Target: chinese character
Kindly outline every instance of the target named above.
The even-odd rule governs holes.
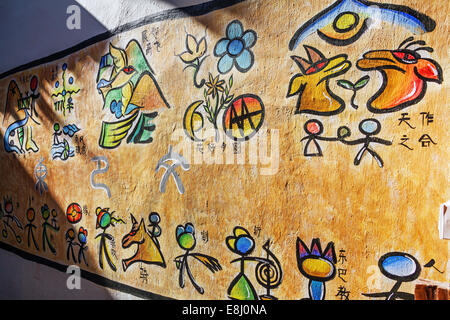
[[[196,143],[196,147],[197,151],[198,151],[203,154],[203,152],[204,148],[202,143],[198,143],[197,145]]]
[[[405,135],[403,135],[401,139],[402,142],[398,144],[401,145],[409,149],[410,150],[414,150],[405,143],[410,139]]]
[[[261,228],[260,226],[254,226],[254,235],[258,237],[260,236]]]
[[[424,123],[426,122],[427,127],[430,123],[434,122],[434,115],[428,112],[422,112],[420,113],[422,116],[422,125],[426,124]]]
[[[344,286],[340,286],[338,289],[338,291],[336,295],[337,296],[339,296],[341,300],[349,300],[349,296],[350,292],[349,290],[348,292]]]
[[[431,142],[432,143],[435,145],[438,144],[434,142],[428,134],[425,134],[421,136],[418,141],[421,142],[423,148],[424,147],[429,147]]]
[[[145,43],[146,43],[148,39],[147,36],[147,30],[144,30],[142,33],[142,42]]]
[[[72,97],[69,97],[67,101],[67,105],[66,107],[69,112],[69,113],[74,109],[74,105],[73,102]]]
[[[208,143],[208,149],[209,149],[211,153],[213,153],[216,147],[214,143]]]
[[[208,242],[209,238],[209,236],[208,231],[201,231],[201,235],[202,239],[205,243]]]
[[[344,255],[345,251],[346,250],[342,249],[339,252],[339,259],[338,261],[342,263],[340,264],[345,264],[343,263],[347,261],[347,259],[345,253]]]
[[[159,52],[160,52],[161,45],[159,41],[156,41],[153,43],[156,47],[156,51]]]
[[[233,150],[234,154],[240,154],[241,152],[241,146],[239,142],[233,142]]]
[[[399,125],[398,123],[399,127],[403,122],[407,124],[410,128],[414,129],[416,128],[412,126],[408,121],[412,119],[408,116],[408,113],[401,113],[402,117],[398,119],[399,121]]]
[[[342,281],[347,282],[342,276],[345,276],[347,272],[347,269],[340,269],[339,267],[338,272],[338,276]]]
[[[148,275],[147,270],[141,267],[140,268],[140,279],[142,279],[142,282],[148,283]]]

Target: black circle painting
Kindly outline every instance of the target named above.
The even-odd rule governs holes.
[[[258,96],[251,94],[245,94],[235,98],[230,104],[223,116],[223,127],[227,136],[236,141],[244,141],[249,139],[256,134],[262,125],[264,120],[265,110],[262,100]]]

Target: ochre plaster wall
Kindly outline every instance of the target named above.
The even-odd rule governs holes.
[[[449,199],[448,177],[448,82],[447,25],[448,3],[439,1],[389,0],[390,4],[407,6],[431,18],[436,24],[428,33],[410,29],[400,14],[390,21],[380,20],[352,43],[335,45],[322,39],[315,30],[291,50],[289,44],[296,31],[313,17],[333,5],[334,1],[247,1],[192,17],[174,16],[137,26],[63,57],[5,77],[0,80],[0,104],[2,112],[1,185],[3,224],[1,243],[63,265],[77,264],[84,271],[142,290],[177,299],[224,299],[241,296],[233,281],[241,270],[240,263],[230,261],[245,255],[245,245],[235,248],[230,240],[234,230],[255,249],[247,257],[267,258],[283,277],[269,292],[279,299],[308,299],[311,275],[336,271],[328,280],[314,279],[326,289],[323,299],[370,299],[363,294],[390,291],[396,281],[403,281],[399,291],[414,293],[414,279],[422,278],[448,282],[448,240],[438,239],[438,206]],[[233,104],[238,110],[243,100],[254,113],[255,131],[243,120],[249,140],[234,141],[224,134],[222,118]],[[227,27],[246,37],[242,42],[252,54],[226,70],[219,63],[221,56],[215,47],[226,35]],[[131,111],[107,104],[98,89],[100,79],[112,80],[110,69],[97,78],[103,56],[125,80],[112,83],[123,106],[140,107]],[[165,169],[156,170],[159,161],[169,150],[170,146],[187,161],[189,168],[175,168],[185,190],[178,189],[173,176],[169,176],[164,193],[159,188]],[[115,148],[100,140],[103,123],[119,121],[137,114],[126,137]],[[202,105],[210,98],[212,108],[216,100],[208,89],[214,84],[232,96],[217,115],[218,142]],[[390,62],[403,70],[394,72],[390,69],[384,83],[380,69],[364,71],[363,55],[370,51],[390,55]],[[385,253],[419,263],[421,271],[390,268],[392,278],[385,277],[378,263]],[[113,271],[107,262],[100,269],[99,258],[101,226],[97,227],[100,217],[107,218],[109,213],[117,219],[104,227],[114,240],[104,239],[117,270]],[[151,143],[145,139],[146,130],[134,143],[126,141],[141,116],[157,111]],[[123,248],[122,239],[133,229],[131,214],[139,224],[142,218],[149,234],[144,243]],[[80,246],[74,246],[75,259],[66,256],[71,227],[77,244],[80,226],[87,231],[86,263],[77,259]],[[365,137],[358,127],[362,122],[366,131],[379,124],[381,130],[370,137],[381,138],[368,146],[375,154],[365,153],[358,165],[353,162],[365,142],[357,140]],[[259,296],[267,293],[259,281],[254,269],[266,261],[254,259],[243,263],[245,274]],[[13,81],[29,106],[26,112],[31,116],[26,124],[8,131],[14,122],[26,116],[10,86]],[[188,256],[189,270],[201,289],[197,290],[176,258],[185,253],[199,254],[206,266],[192,256]],[[91,176],[98,163],[93,157],[106,157],[109,166],[108,171],[94,175],[94,183],[104,183],[109,190],[92,187]],[[152,242],[150,257],[131,265],[124,271],[122,260],[145,251],[144,246]],[[343,79],[353,83],[367,75],[370,81],[357,92],[352,106],[352,90],[345,89]],[[322,266],[300,263],[315,253],[311,245],[320,241]],[[326,77],[322,62],[331,69],[338,55],[347,55],[341,71]],[[66,216],[70,203],[78,203],[82,212],[81,221],[72,224]],[[203,129],[211,133],[204,141],[192,141],[190,125],[200,128],[202,116]],[[74,155],[60,154],[54,158],[55,122],[60,126],[56,139]],[[304,127],[308,120],[320,149],[312,150]],[[427,44],[418,43],[405,50],[398,45],[411,36]],[[55,217],[58,231],[45,226],[45,205],[49,206],[48,224]],[[385,99],[378,105],[368,103],[385,86]],[[44,228],[56,251],[43,250]],[[214,145],[215,156],[237,156],[234,161],[210,159]],[[295,77],[319,60],[311,76]],[[317,108],[316,112],[296,112],[298,96],[302,94],[299,110],[308,107]],[[148,219],[151,212],[158,212],[160,220],[155,228]],[[72,136],[63,132],[63,127],[74,124],[79,130]],[[324,98],[333,100],[330,110],[320,113]],[[65,114],[54,106],[62,97],[66,97]],[[30,241],[27,224],[32,224],[37,247]],[[202,101],[193,116],[187,110],[197,101]],[[48,191],[39,192],[39,180],[46,183]],[[135,78],[127,85],[130,74],[142,76],[139,83]],[[185,288],[179,285],[179,272],[184,274]],[[200,67],[189,66],[190,60],[201,61]],[[27,214],[29,207],[35,210],[34,220]],[[298,253],[304,247],[313,252],[305,255]],[[250,154],[251,147],[260,152],[256,158]],[[408,63],[397,60],[409,58],[405,54],[414,53]],[[416,51],[420,47],[432,47],[433,51]],[[399,96],[389,109],[389,98]],[[434,267],[424,267],[432,258],[435,262]],[[326,78],[318,86],[315,76]],[[383,166],[376,162],[376,155],[382,158]],[[196,233],[188,234],[190,222]],[[300,81],[307,86],[301,94]],[[364,12],[355,11],[364,20]],[[188,241],[196,238],[196,247]]]

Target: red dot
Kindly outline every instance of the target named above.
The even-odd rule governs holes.
[[[36,90],[38,84],[38,80],[36,76],[33,76],[31,79],[30,84],[30,88],[32,91]]]
[[[9,201],[5,203],[5,210],[7,213],[11,213],[13,210],[13,206],[12,202]]]
[[[306,129],[307,132],[312,134],[316,134],[320,132],[320,127],[318,123],[316,122],[311,122],[307,124]]]

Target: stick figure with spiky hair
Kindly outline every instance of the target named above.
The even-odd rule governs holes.
[[[23,230],[22,224],[14,214],[13,209],[13,203],[11,198],[4,198],[4,212],[0,204],[0,219],[3,219],[4,227],[3,231],[2,229],[2,234],[4,238],[8,238],[8,228],[10,229],[18,243],[21,243],[22,239],[20,235],[16,233],[15,229],[11,226],[10,221],[15,223],[18,228],[22,230]]]
[[[105,257],[107,262],[112,270],[115,271],[118,269],[112,259],[108,249],[106,240],[114,241],[114,237],[105,231],[111,226],[115,227],[114,222],[118,223],[122,223],[126,224],[126,222],[119,218],[115,218],[113,215],[115,211],[109,213],[109,208],[103,208],[97,207],[96,212],[97,220],[96,225],[96,229],[100,228],[103,229],[103,232],[98,234],[94,239],[100,238],[99,255],[99,265],[102,270],[103,268],[103,258]]]
[[[42,217],[44,221],[42,225],[43,229],[42,238],[43,251],[46,251],[46,243],[53,254],[56,254],[56,250],[50,241],[48,237],[47,229],[49,228],[55,231],[59,231],[60,227],[48,223],[48,220],[50,216],[50,212],[49,208],[47,204],[45,204],[45,205],[41,207],[41,211]]]
[[[176,229],[176,239],[179,247],[186,251],[184,254],[177,256],[174,260],[176,268],[180,270],[179,277],[179,286],[184,289],[185,285],[185,274],[187,274],[189,279],[194,287],[200,294],[204,294],[204,290],[195,280],[191,272],[188,262],[188,257],[193,257],[203,264],[209,270],[213,273],[222,269],[221,265],[217,259],[204,254],[190,252],[196,247],[195,229],[193,223],[187,223],[183,226],[179,224]]]
[[[336,267],[335,265],[337,261],[333,242],[329,242],[326,248],[322,252],[320,241],[317,237],[312,240],[310,250],[307,246],[300,238],[297,238],[296,250],[297,262],[298,268],[302,275],[310,280],[308,285],[309,297],[304,300],[324,300],[326,292],[325,282],[332,280],[336,274]]]

